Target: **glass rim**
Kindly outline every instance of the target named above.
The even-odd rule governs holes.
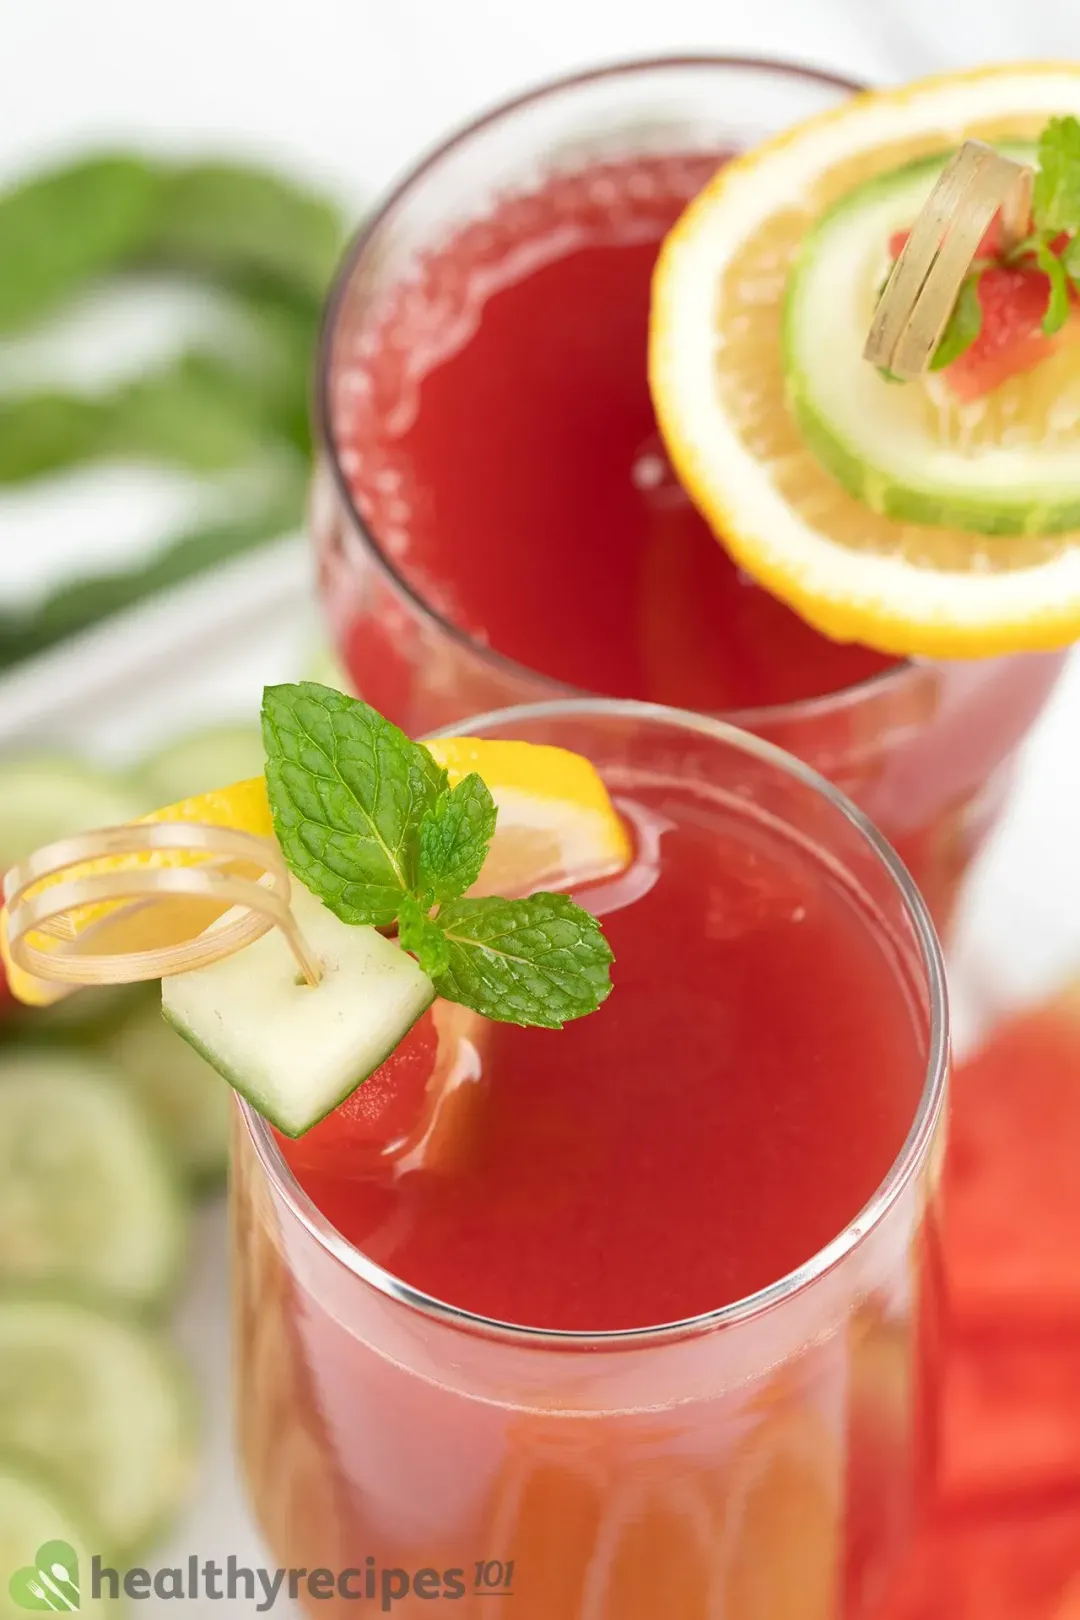
[[[871,1196],[844,1229],[792,1271],[739,1300],[684,1319],[629,1329],[589,1330],[539,1328],[500,1320],[451,1304],[410,1285],[363,1254],[328,1221],[293,1175],[267,1123],[242,1097],[237,1099],[249,1137],[274,1190],[324,1253],[350,1271],[358,1281],[403,1306],[465,1332],[529,1346],[555,1348],[630,1348],[695,1336],[745,1323],[803,1293],[836,1267],[874,1232],[911,1182],[928,1153],[945,1103],[949,1062],[949,1017],[944,960],[929,910],[905,865],[878,829],[845,794],[804,762],[764,739],[709,716],[638,701],[595,698],[507,706],[434,731],[428,736],[477,735],[494,727],[561,718],[619,718],[667,725],[727,746],[774,767],[829,802],[854,829],[887,872],[911,921],[928,987],[930,1010],[926,1072],[913,1120],[891,1166]]]
[[[353,275],[388,218],[409,194],[446,156],[519,111],[568,90],[655,70],[709,68],[771,74],[782,80],[808,81],[856,94],[866,89],[866,84],[823,68],[767,57],[682,53],[626,59],[543,81],[497,104],[460,126],[411,165],[391,187],[346,244],[324,305],[317,347],[313,391],[313,413],[315,446],[328,467],[337,498],[350,518],[351,533],[417,615],[496,673],[514,681],[543,681],[553,699],[607,697],[552,677],[485,644],[444,614],[408,580],[357,508],[342,463],[332,421],[331,390],[335,341]],[[919,678],[925,665],[917,660],[906,659],[835,691],[775,705],[748,706],[720,711],[732,725],[749,727],[818,717]]]

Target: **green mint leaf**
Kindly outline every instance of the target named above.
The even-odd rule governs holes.
[[[1039,268],[1048,275],[1050,283],[1050,293],[1048,305],[1042,319],[1042,331],[1047,336],[1052,336],[1062,328],[1068,319],[1069,307],[1068,277],[1064,263],[1045,242],[1039,241],[1035,250]]]
[[[438,923],[428,916],[420,902],[413,895],[405,895],[401,899],[398,920],[398,939],[402,948],[413,955],[430,978],[437,979],[450,966],[450,946]]]
[[[1076,286],[1080,287],[1080,237],[1074,237],[1066,246],[1061,256],[1061,260],[1070,279]]]
[[[944,369],[970,348],[980,334],[982,326],[982,309],[978,294],[978,276],[967,278],[963,284],[956,303],[930,363],[930,369],[935,371]]]
[[[1010,249],[1006,257],[1009,264],[1015,264],[1027,256],[1036,252],[1040,244],[1044,239],[1042,233],[1038,232],[1026,237]]]
[[[877,367],[878,374],[886,383],[903,385],[906,380],[886,367]]]
[[[331,688],[307,682],[265,688],[262,715],[268,793],[276,833],[290,870],[345,923],[387,926],[398,917],[402,897],[415,889],[418,858],[418,828],[423,815],[446,787],[447,777],[428,752],[366,704]]]
[[[1034,222],[1039,231],[1052,234],[1080,229],[1080,122],[1073,116],[1052,118],[1043,130],[1038,143],[1038,168],[1033,187],[1032,210]]]
[[[419,892],[440,903],[455,899],[464,894],[477,880],[495,830],[497,811],[488,787],[476,773],[471,773],[452,789],[442,793],[425,813],[419,827],[419,854],[417,884]]]
[[[508,901],[492,897],[455,900],[441,909],[437,920],[449,947],[449,965],[435,980],[439,995],[470,1007],[492,1020],[557,1029],[566,1022],[595,1011],[610,993],[611,949],[595,919],[564,895],[540,893],[528,898]]]

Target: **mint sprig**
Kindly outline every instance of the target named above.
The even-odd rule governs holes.
[[[489,790],[477,773],[471,773],[450,790],[443,791],[424,813],[419,826],[418,892],[429,897],[428,905],[449,900],[462,895],[477,881],[495,830],[497,812]]]
[[[495,831],[498,811],[485,784],[475,772],[450,789],[447,775],[427,751],[366,704],[327,687],[307,682],[266,688],[262,713],[267,786],[275,830],[290,871],[345,923],[397,928],[399,945],[415,957],[443,998],[464,1004],[493,1020],[555,1029],[598,1008],[610,992],[611,950],[595,918],[564,895],[542,893],[516,900],[464,897],[477,879]]]
[[[1080,123],[1075,116],[1052,117],[1041,133],[1038,144],[1038,171],[1034,180],[1032,202],[1032,217],[1036,232],[1056,234],[1065,231],[1072,233],[1080,228]]]
[[[438,923],[449,945],[449,966],[436,980],[439,993],[497,1020],[558,1029],[562,1024],[598,1007],[610,992],[611,950],[595,919],[562,894],[540,893],[526,899],[508,900],[491,897],[458,899],[440,910]]]
[[[419,855],[419,823],[449,782],[430,754],[371,708],[333,689],[308,682],[266,688],[263,696],[262,723],[268,791],[276,833],[290,870],[344,922],[385,927],[397,920],[402,895],[415,892]]]
[[[1049,279],[1050,295],[1041,323],[1044,335],[1052,336],[1064,327],[1070,312],[1070,285],[1080,290],[1080,183],[1080,120],[1072,116],[1050,118],[1040,136],[1037,149],[1037,169],[1033,184],[1030,234],[1009,251],[1008,263],[1017,264],[1032,256]],[[982,331],[982,309],[977,290],[981,275],[990,260],[977,260],[965,281],[929,365],[932,372],[947,368],[973,345]],[[1063,244],[1059,239],[1064,235],[1070,239]],[[889,373],[887,381],[897,380]]]
[[[1013,249],[1009,258],[1014,264],[1032,254],[1050,282],[1050,297],[1041,323],[1044,335],[1052,336],[1066,324],[1070,309],[1069,285],[1080,287],[1076,234],[1080,229],[1080,122],[1073,116],[1051,118],[1040,135],[1037,152],[1038,167],[1032,188],[1032,233]],[[1063,244],[1059,239],[1064,235],[1071,238]]]
[[[967,277],[963,284],[957,300],[930,363],[930,370],[944,369],[975,343],[982,327],[982,308],[978,295],[978,274]]]

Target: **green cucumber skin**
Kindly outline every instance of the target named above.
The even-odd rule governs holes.
[[[91,1556],[99,1554],[105,1565],[115,1564],[116,1554],[92,1519],[48,1473],[36,1465],[28,1464],[24,1458],[5,1448],[0,1451],[0,1514],[3,1510],[6,1484],[11,1483],[38,1497],[55,1513],[53,1537],[78,1544],[78,1549]],[[123,1615],[124,1611],[123,1599],[113,1600],[103,1597],[93,1605],[87,1596],[82,1602],[82,1613]],[[84,1581],[89,1573],[88,1569],[83,1575]]]
[[[191,1370],[169,1338],[156,1325],[148,1324],[137,1314],[100,1299],[89,1299],[64,1288],[4,1288],[0,1294],[0,1310],[40,1304],[71,1306],[76,1313],[99,1318],[132,1333],[150,1346],[176,1402],[182,1453],[171,1459],[172,1476],[168,1500],[132,1541],[113,1545],[105,1534],[95,1529],[95,1538],[89,1548],[115,1567],[132,1567],[168,1533],[196,1478],[203,1425],[198,1393]],[[0,1457],[0,1475],[5,1461],[16,1476],[39,1482],[47,1492],[71,1506],[73,1523],[77,1526],[93,1519],[93,1509],[72,1500],[72,1490],[55,1480],[48,1466],[5,1441]]]
[[[950,528],[993,537],[1054,535],[1080,527],[1080,493],[1059,502],[989,502],[901,485],[860,458],[829,426],[792,376],[788,383],[788,406],[806,443],[820,464],[859,502],[873,512],[896,521],[925,526]]]
[[[802,269],[813,260],[815,242],[837,217],[922,176],[939,173],[952,153],[944,152],[919,158],[861,185],[834,204],[804,238],[789,277],[781,319],[781,349],[787,405],[811,453],[850,495],[873,512],[900,523],[951,528],[992,537],[1053,535],[1080,526],[1080,479],[1076,490],[1049,501],[1035,491],[1002,499],[987,499],[935,487],[920,487],[898,482],[895,476],[873,464],[831,426],[815,399],[812,383],[797,361],[796,327]],[[1032,148],[1018,143],[1002,145],[1001,151],[1031,162]]]
[[[75,1064],[84,1056],[97,1084],[105,1085],[122,1100],[122,1106],[133,1110],[140,1122],[146,1153],[160,1173],[158,1183],[163,1200],[159,1212],[170,1258],[152,1291],[141,1294],[118,1293],[101,1281],[80,1279],[72,1270],[58,1270],[35,1277],[26,1273],[8,1274],[0,1253],[0,1304],[12,1297],[64,1298],[90,1305],[103,1305],[125,1313],[127,1317],[153,1323],[159,1320],[175,1299],[188,1269],[191,1203],[158,1131],[116,1067],[73,1042],[19,1044],[15,1049],[20,1057],[47,1059],[54,1053],[66,1064]],[[0,1071],[0,1091],[5,1081]]]
[[[202,1057],[207,1061],[250,1106],[284,1136],[292,1140],[298,1140],[326,1118],[388,1059],[399,1044],[435,1002],[436,994],[432,986],[432,994],[408,1027],[365,1074],[352,1082],[316,1117],[300,1128],[286,1124],[267,1107],[265,1099],[260,1097],[243,1078],[224,1068],[209,1050],[178,1020],[172,1017],[168,1008],[162,1008],[165,1021]]]

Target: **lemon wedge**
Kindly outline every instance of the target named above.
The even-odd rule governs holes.
[[[452,786],[474,770],[485,780],[500,811],[495,836],[475,893],[514,896],[553,886],[564,888],[622,870],[631,858],[628,834],[595,767],[583,757],[555,747],[473,738],[450,738],[429,742],[429,751],[448,772]],[[33,931],[30,943],[45,952],[60,952],[93,933],[95,949],[123,953],[187,940],[212,923],[218,914],[206,900],[170,895],[143,906],[112,900],[79,907],[65,916],[63,926]],[[188,822],[230,828],[272,839],[273,825],[264,778],[258,777],[179,801],[137,819],[127,825]],[[208,856],[197,851],[166,849],[97,857],[41,880],[29,892],[33,895],[58,882],[139,867],[163,868],[201,864]],[[11,959],[6,905],[0,913],[0,955],[12,994],[27,1005],[45,1006],[65,996],[73,987],[29,974]]]
[[[522,895],[548,887],[567,888],[621,871],[631,860],[631,846],[627,831],[595,766],[581,755],[553,746],[468,737],[432,739],[425,745],[450,777],[451,787],[473,771],[483,779],[496,803],[498,814],[495,836],[473,894]]]
[[[215,913],[204,900],[180,896],[156,899],[153,905],[134,906],[122,901],[104,901],[80,907],[66,916],[63,927],[33,931],[28,940],[39,950],[56,953],[69,949],[72,942],[93,935],[96,948],[119,952],[140,950],[189,938],[214,920]],[[179,801],[132,820],[124,825],[190,823],[231,828],[267,837],[274,834],[264,778],[259,777]],[[28,893],[35,895],[59,883],[132,868],[168,868],[202,864],[208,857],[196,851],[163,849],[119,855],[102,856],[41,879]],[[30,975],[12,959],[8,939],[8,914],[6,904],[0,912],[0,956],[10,991],[17,1000],[32,1006],[48,1006],[70,994],[75,987]]]

